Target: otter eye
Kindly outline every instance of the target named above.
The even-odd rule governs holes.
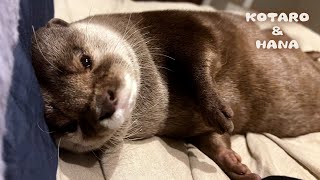
[[[82,55],[80,60],[83,66],[83,67],[87,68],[91,68],[92,64],[92,61],[90,57],[86,55]]]

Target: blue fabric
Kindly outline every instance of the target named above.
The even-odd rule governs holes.
[[[7,134],[4,139],[4,148],[3,157],[6,164],[5,178],[8,180],[50,180],[56,179],[57,159],[57,149],[52,140],[49,134],[42,131],[48,131],[44,120],[42,99],[39,87],[31,62],[31,48],[32,24],[36,29],[43,25],[53,17],[53,4],[52,0],[20,0],[20,18],[18,32],[19,30],[19,40],[17,45],[14,49],[14,67],[11,86],[7,104],[6,121]]]

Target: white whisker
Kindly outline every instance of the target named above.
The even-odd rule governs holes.
[[[126,36],[126,40],[128,40],[130,38],[139,31],[140,32],[145,29],[151,27],[151,25],[149,26],[147,26],[140,28],[137,29],[127,37]]]
[[[169,71],[174,72],[174,71],[168,68],[161,66],[154,65],[156,66],[155,67],[162,69],[168,70]],[[142,69],[146,69],[153,70],[152,67],[141,66],[140,68]]]
[[[130,13],[127,24],[125,28],[124,34],[122,36],[118,41],[116,45],[114,46],[113,53],[115,51],[118,46],[118,45],[120,42],[121,41],[125,40],[125,38],[126,34],[130,31],[127,31],[128,26],[129,26],[132,14],[133,13]]]
[[[141,43],[147,44],[148,43],[151,41],[155,40],[157,39],[143,39],[137,42],[133,42],[135,43],[132,45],[131,45],[133,49],[136,49],[137,48],[137,44],[138,45]]]
[[[37,46],[40,53],[44,59],[46,61],[53,67],[57,70],[61,72],[61,70],[55,66],[54,65],[54,64],[47,59],[46,58],[43,53],[39,45],[38,41],[34,28],[33,24],[32,27],[32,28],[34,36],[36,43]]]
[[[132,14],[133,13],[130,13],[128,21],[125,29],[124,34],[122,39],[125,39],[126,34],[130,31],[127,31],[128,26],[129,26]]]
[[[94,152],[95,151],[91,151],[93,155],[97,158],[97,160],[101,161],[101,158],[98,157]]]
[[[88,17],[90,17],[91,16],[91,12],[93,7],[93,1],[91,1],[91,4]],[[88,24],[90,23],[94,16],[92,16],[89,20],[87,23],[86,28],[86,35],[87,33]],[[87,40],[87,36],[85,36],[86,42]]]
[[[46,131],[41,128],[39,124],[39,122],[37,122],[37,125],[40,130],[45,133],[52,134],[50,133],[54,133],[54,131]]]
[[[60,153],[60,146],[62,138],[61,136],[58,142],[57,149],[57,155],[58,161],[59,163]]]
[[[137,26],[142,20],[142,17],[138,22],[132,25],[128,31],[129,32]],[[128,40],[131,35],[138,31],[138,27],[137,30],[130,34],[129,37],[126,37],[123,39]]]
[[[62,138],[61,136],[58,142],[57,149],[57,158],[58,166],[60,170],[59,171],[59,179],[63,179],[61,177],[61,172],[62,174],[61,169],[61,164],[59,163],[60,159],[60,145]]]
[[[161,56],[166,57],[170,59],[174,60],[176,59],[172,57],[164,54],[158,53],[154,53],[150,52],[150,54]]]

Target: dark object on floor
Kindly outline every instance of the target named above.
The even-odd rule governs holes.
[[[284,176],[269,176],[262,179],[263,180],[301,180],[299,179],[290,177]]]
[[[187,2],[197,4],[201,4],[203,0],[158,0],[156,1],[164,2]],[[156,0],[133,0],[136,1],[154,1]]]

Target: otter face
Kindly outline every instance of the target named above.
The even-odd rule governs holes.
[[[66,149],[77,152],[84,152],[93,150],[99,148],[115,135],[119,131],[124,131],[126,125],[130,119],[131,113],[135,105],[140,83],[140,76],[139,67],[135,53],[128,43],[123,39],[121,35],[105,26],[93,23],[81,22],[70,24],[59,19],[53,19],[44,27],[39,29],[34,35],[32,45],[32,54],[33,64],[42,92],[45,104],[45,115],[49,130],[53,132],[53,136],[57,142],[60,141],[60,146]]]

